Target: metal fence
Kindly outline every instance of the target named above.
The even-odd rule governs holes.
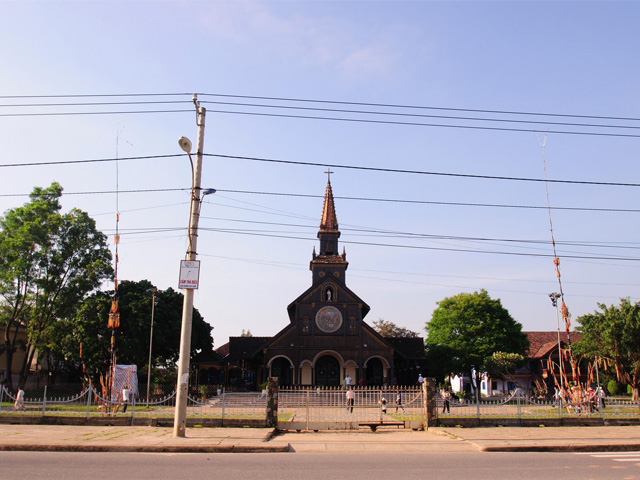
[[[23,406],[15,406],[16,392],[11,392],[5,387],[0,388],[0,416],[17,415],[40,416],[102,417],[117,416],[167,418],[174,417],[175,411],[175,391],[164,395],[160,389],[156,389],[154,395],[147,396],[131,395],[129,402],[123,402],[119,394],[113,398],[106,398],[92,386],[84,388],[78,385],[67,385],[54,388],[45,387],[41,390],[28,390],[25,394]],[[209,395],[188,396],[187,417],[231,419],[235,418],[264,420],[266,416],[266,394],[258,392],[226,392],[221,389]]]
[[[427,415],[423,391],[417,387],[382,388],[366,387],[353,389],[353,405],[349,404],[346,388],[280,387],[278,398],[279,426],[298,429],[329,428],[356,428],[362,424],[405,423],[412,425],[423,423]],[[132,395],[131,400],[126,406],[119,398],[105,398],[95,388],[69,384],[26,390],[23,409],[14,410],[15,392],[0,386],[0,416],[57,416],[93,418],[114,416],[119,417],[173,418],[175,414],[175,392],[169,387],[155,387],[148,398],[144,395]],[[607,397],[601,401],[569,401],[540,399],[527,395],[520,389],[501,399],[462,400],[450,399],[448,407],[440,394],[435,395],[439,419],[543,419],[586,418],[606,420],[615,419],[640,420],[640,402],[632,402],[629,397]],[[267,409],[267,392],[229,392],[220,387],[200,393],[192,392],[188,397],[187,416],[191,418],[265,420]],[[401,404],[395,404],[398,392],[401,397]],[[146,391],[146,385],[140,385],[140,393]]]
[[[351,390],[343,387],[330,388],[324,387],[280,387],[278,399],[279,428],[300,430],[342,428],[350,429],[365,425],[374,427],[378,425],[401,425],[410,424],[423,425],[426,414],[422,389],[415,387],[384,388],[366,387],[358,387]]]
[[[467,400],[449,399],[448,404],[439,392],[437,396],[438,414],[440,418],[479,418],[557,419],[570,418],[631,419],[640,419],[640,402],[633,402],[627,397],[617,397],[586,399],[571,401],[566,401],[562,399],[540,399],[527,395],[520,389],[516,389],[511,395],[502,399],[481,399],[478,403],[475,399]]]

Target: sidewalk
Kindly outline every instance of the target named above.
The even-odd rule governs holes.
[[[276,432],[272,429],[242,428],[188,428],[186,438],[175,438],[171,428],[155,427],[111,427],[32,425],[0,425],[0,451],[72,451],[95,452],[196,452],[208,453],[219,452],[340,452],[345,453],[368,452],[448,452],[499,451],[623,451],[640,450],[640,430],[637,426],[625,427],[550,427],[454,428],[442,427],[430,428],[427,432],[391,428],[380,429],[374,433],[366,429],[357,431]]]

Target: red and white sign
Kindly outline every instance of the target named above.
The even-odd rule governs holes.
[[[195,261],[182,260],[180,264],[179,289],[198,289],[199,283],[200,261],[194,260]]]

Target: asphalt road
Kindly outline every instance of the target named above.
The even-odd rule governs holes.
[[[29,479],[96,480],[120,478],[145,479],[182,479],[187,478],[236,480],[268,479],[315,480],[343,479],[392,480],[471,478],[475,480],[561,478],[565,480],[640,479],[640,452],[579,454],[575,453],[484,453],[480,452],[419,454],[409,453],[334,453],[186,454],[11,452],[0,452],[1,477],[13,480]]]

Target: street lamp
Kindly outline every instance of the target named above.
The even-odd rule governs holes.
[[[190,364],[191,337],[194,289],[197,288],[197,284],[180,287],[185,289],[182,315],[181,334],[176,395],[176,403],[174,419],[174,437],[184,437],[186,429],[186,415],[188,399],[188,385]],[[186,261],[195,263],[196,257],[198,225],[201,201],[200,192],[204,138],[204,133],[206,109],[200,105],[194,93],[193,99],[196,107],[198,131],[196,159],[195,166],[191,156],[191,142],[185,137],[181,137],[178,141],[179,145],[188,155],[191,163],[192,171],[192,180],[188,240],[188,248],[186,254]]]
[[[154,315],[155,305],[158,303],[155,297],[156,291],[155,287],[152,291],[152,306],[151,321],[150,330],[149,353],[148,371],[147,386],[147,408],[149,407],[150,387],[150,377],[152,358],[152,341],[153,337]]]

